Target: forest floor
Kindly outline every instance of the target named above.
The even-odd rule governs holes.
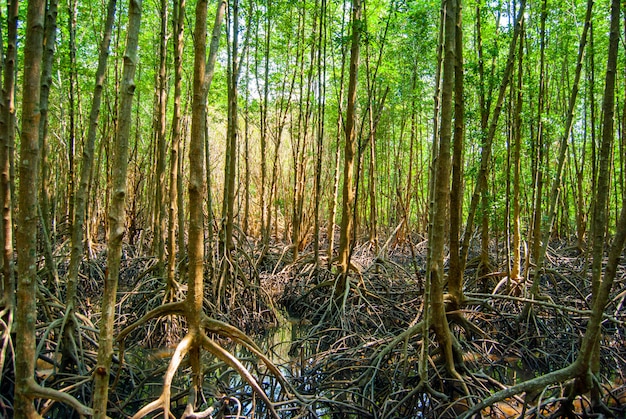
[[[239,279],[230,283],[218,309],[207,291],[205,306],[208,315],[240,328],[259,345],[294,388],[289,389],[250,351],[216,332],[211,337],[241,361],[276,403],[281,417],[454,418],[470,404],[498,390],[569,365],[576,357],[590,308],[589,260],[570,243],[552,243],[541,279],[542,300],[535,302],[527,318],[520,318],[528,301],[522,295],[526,285],[508,281],[506,261],[495,250],[488,273],[470,256],[465,278],[468,303],[456,313],[449,313],[451,320],[465,318],[469,323],[452,322],[452,329],[465,355],[459,368],[472,397],[467,397],[458,383],[444,377],[432,335],[425,339],[416,324],[421,321],[426,263],[426,242],[375,253],[368,244],[354,250],[350,292],[342,302],[332,299],[334,275],[323,258],[315,265],[312,253],[305,253],[294,263],[289,247],[276,245],[262,249],[252,243],[238,252]],[[106,263],[104,250],[82,266],[80,362],[74,370],[61,374],[58,370],[57,331],[62,287],[46,286],[48,302],[40,312],[38,378],[44,385],[65,389],[84,401],[90,398],[90,372],[95,364],[99,299]],[[160,395],[164,374],[177,343],[184,335],[184,320],[171,316],[150,321],[126,337],[123,357],[117,359],[110,398],[114,417],[127,417]],[[626,418],[626,264],[618,272],[603,326],[600,379],[604,400],[617,418]],[[155,275],[155,259],[135,255],[132,248],[125,249],[118,299],[117,331],[133,323],[151,309],[169,301],[164,292],[163,279]],[[215,417],[264,417],[267,412],[248,384],[231,368],[205,353],[203,360],[205,379],[204,405],[216,407]],[[538,394],[521,394],[482,411],[483,417],[550,417],[567,393],[564,385],[555,385]],[[172,386],[172,411],[178,416],[184,410],[191,368],[183,364],[178,370]],[[1,383],[0,414],[10,411],[11,368],[5,367]],[[431,392],[420,384],[419,367],[424,341],[429,345],[428,372]],[[62,405],[40,402],[44,417],[73,417]],[[579,397],[575,417],[585,417],[589,400]],[[184,284],[173,299],[184,299]],[[64,265],[58,267],[62,278]]]

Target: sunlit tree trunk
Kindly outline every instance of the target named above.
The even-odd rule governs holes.
[[[99,419],[106,417],[111,364],[113,352],[113,331],[117,288],[120,270],[120,265],[122,249],[122,241],[125,234],[125,208],[127,189],[128,149],[132,115],[132,107],[135,88],[134,78],[138,62],[137,52],[142,10],[142,0],[131,0],[128,12],[128,21],[127,40],[120,94],[121,98],[114,149],[112,171],[112,192],[109,210],[109,237],[107,253],[107,272],[104,285],[102,305],[102,316],[99,326],[99,343],[97,365],[95,371],[95,385],[93,399],[94,416]]]
[[[444,251],[446,239],[446,225],[448,221],[450,196],[451,148],[453,116],[453,98],[455,79],[456,10],[457,6],[456,0],[443,0],[442,5],[445,20],[444,33],[444,55],[442,79],[441,114],[439,133],[439,145],[438,150],[432,150],[436,155],[433,183],[431,225],[432,230],[429,243],[429,269],[427,273],[427,279],[430,283],[430,312],[432,327],[436,335],[439,346],[443,354],[447,370],[454,378],[460,378],[456,371],[453,350],[453,337],[448,324],[444,299]]]
[[[344,149],[342,214],[338,258],[339,275],[334,297],[341,297],[347,291],[349,279],[348,275],[351,249],[353,243],[354,215],[355,208],[354,167],[356,152],[356,102],[361,29],[361,0],[352,0],[352,29],[348,92],[345,125],[345,145]]]
[[[189,232],[188,247],[189,267],[188,292],[185,303],[189,332],[195,341],[189,355],[192,368],[192,394],[198,394],[202,384],[202,368],[200,364],[200,348],[197,341],[201,333],[200,327],[203,310],[204,282],[203,278],[204,258],[204,220],[203,205],[205,190],[204,174],[205,170],[205,153],[206,93],[205,88],[206,72],[207,0],[199,0],[196,5],[196,16],[194,32],[194,54],[192,114],[191,135],[189,147]],[[190,400],[189,404],[193,408],[197,400]]]
[[[511,266],[510,277],[513,281],[519,281],[521,272],[521,234],[520,219],[521,215],[520,200],[521,165],[522,119],[521,119],[523,103],[523,43],[519,42],[519,47],[517,61],[518,63],[516,93],[513,121],[513,131],[512,135],[513,149],[512,163],[513,167],[513,212],[512,221],[513,237],[511,246],[513,255]]]
[[[16,338],[15,343],[15,389],[14,410],[15,418],[35,418],[39,417],[34,405],[34,396],[31,391],[34,384],[36,340],[35,334],[37,306],[37,252],[38,204],[40,164],[39,135],[39,125],[40,115],[39,110],[45,10],[45,0],[30,0],[27,7],[26,36],[24,48],[24,59],[21,136],[20,141],[19,174],[19,208],[16,239],[16,248],[19,256],[17,266],[18,273],[17,304],[15,319]]]

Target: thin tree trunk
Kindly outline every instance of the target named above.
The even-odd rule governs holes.
[[[222,301],[227,287],[231,279],[231,253],[235,247],[233,235],[234,227],[234,207],[236,195],[235,184],[237,168],[238,124],[238,82],[239,16],[239,0],[233,0],[230,19],[232,41],[229,46],[228,63],[227,67],[228,103],[227,139],[224,168],[224,185],[220,234],[220,256],[222,260],[222,270],[221,274],[224,279],[219,282],[214,290],[218,308]]]
[[[200,349],[197,338],[201,335],[201,318],[203,310],[204,282],[203,278],[204,256],[204,220],[203,205],[205,190],[204,174],[205,170],[205,155],[206,91],[206,65],[207,0],[198,0],[196,7],[196,19],[194,31],[194,67],[191,135],[189,149],[189,237],[188,246],[189,268],[188,293],[185,302],[189,333],[195,341],[189,355],[192,368],[192,394],[196,394],[201,389],[203,372],[200,363]],[[192,408],[196,401],[192,398],[189,402]]]
[[[49,94],[52,81],[52,71],[56,40],[57,24],[58,2],[55,0],[51,0],[48,5],[46,15],[44,41],[44,52],[42,70],[42,80],[40,104],[39,147],[41,151],[41,190],[40,199],[42,232],[44,244],[44,255],[48,273],[54,279],[54,283],[58,288],[59,284],[58,273],[53,259],[50,233],[51,229],[49,205],[50,197],[50,179],[48,155],[49,151],[48,138],[48,122]]]
[[[584,365],[590,367],[592,373],[597,374],[600,366],[600,331],[599,324],[615,275],[616,266],[624,244],[624,237],[616,238],[611,251],[611,258],[615,259],[615,266],[607,266],[603,279],[602,266],[606,240],[606,226],[608,222],[607,207],[609,199],[610,167],[614,140],[615,92],[619,42],[620,0],[613,0],[611,8],[611,20],[609,38],[609,44],[604,94],[602,105],[602,135],[599,153],[598,177],[595,192],[593,220],[592,255],[591,271],[592,275],[592,302],[593,314],[590,322],[598,323],[596,329],[592,333],[588,330],[581,345],[581,357]],[[599,393],[595,390],[592,394],[592,403],[599,403]],[[626,218],[626,210],[623,206],[621,215]]]
[[[3,266],[2,270],[3,276],[3,300],[7,306],[14,307],[15,301],[14,255],[13,230],[13,181],[12,177],[13,169],[16,119],[15,121],[15,69],[17,57],[17,32],[19,0],[10,0],[8,7],[8,22],[6,58],[4,62],[4,75],[2,97],[0,105],[0,199],[2,203],[2,238]]]
[[[128,13],[129,19],[128,24],[127,41],[121,87],[121,99],[113,160],[112,185],[112,193],[109,211],[109,234],[107,262],[107,273],[104,286],[102,306],[102,316],[99,327],[99,344],[97,365],[95,370],[94,407],[94,416],[98,419],[106,417],[108,398],[108,388],[113,350],[113,331],[116,295],[119,275],[122,249],[122,242],[125,232],[125,206],[127,187],[128,148],[132,115],[132,107],[135,88],[134,78],[138,62],[137,53],[142,11],[142,0],[131,0]]]
[[[35,368],[36,337],[35,333],[37,306],[37,259],[38,199],[40,166],[39,129],[40,114],[38,109],[40,100],[41,70],[43,51],[45,0],[30,0],[27,7],[26,36],[24,51],[24,61],[21,134],[20,143],[19,178],[19,209],[16,236],[16,247],[19,256],[17,266],[18,273],[17,302],[15,321],[16,338],[15,343],[15,389],[14,410],[15,418],[35,418],[39,416],[33,402],[32,388],[36,385],[34,380]]]
[[[461,270],[460,251],[460,243],[461,221],[463,205],[463,154],[465,127],[464,122],[464,84],[463,41],[461,4],[459,3],[456,8],[455,37],[455,56],[456,54],[454,77],[454,129],[452,171],[452,184],[450,196],[450,265],[448,277],[449,292],[459,305],[464,302],[463,283],[463,274]]]
[[[512,247],[513,257],[510,275],[510,279],[516,282],[520,280],[521,266],[521,240],[520,217],[521,216],[520,203],[521,161],[522,123],[521,116],[523,104],[523,43],[519,42],[516,95],[513,122],[513,198],[513,215],[512,222],[513,234]]]
[[[470,241],[473,234],[474,222],[478,205],[481,195],[483,189],[487,187],[487,178],[490,164],[492,149],[492,144],[496,133],[498,122],[508,85],[510,81],[515,61],[515,54],[517,42],[521,31],[526,1],[521,0],[521,2],[516,21],[512,39],[509,48],[507,63],[501,83],[499,93],[486,137],[485,143],[481,153],[481,163],[477,179],[471,199],[470,205],[461,247],[461,267],[460,271],[463,272],[466,264],[469,250]]]
[[[160,0],[160,23],[159,64],[157,77],[156,136],[157,141],[156,180],[157,184],[156,187],[154,237],[157,256],[157,266],[158,274],[162,275],[165,270],[166,255],[165,254],[165,244],[167,209],[166,196],[166,122],[167,100],[167,52],[168,30],[168,0]]]
[[[182,85],[182,60],[184,45],[184,34],[185,0],[174,0],[173,6],[174,56],[174,98],[172,124],[172,143],[170,151],[169,183],[168,236],[168,248],[167,289],[172,290],[176,282],[176,256],[177,250],[176,239],[178,208],[178,182],[180,174],[179,156],[181,139],[181,107]],[[184,235],[184,230],[179,230],[178,235]]]
[[[348,274],[350,261],[349,257],[353,240],[355,202],[354,175],[354,168],[356,148],[356,103],[361,27],[361,0],[352,0],[352,30],[348,93],[345,126],[345,143],[342,211],[338,262],[339,272],[338,281],[335,291],[335,297],[342,297],[348,288],[349,279]]]
[[[326,0],[321,0],[320,17],[320,26],[317,49],[317,64],[319,68],[317,82],[318,86],[317,133],[316,161],[315,170],[314,225],[314,235],[313,240],[315,264],[319,264],[320,250],[320,232],[321,228],[320,221],[320,203],[322,198],[321,183],[323,152],[323,146],[325,127],[325,108],[326,86],[326,66],[322,64],[326,61],[326,24],[327,5]]]
[[[63,355],[62,363],[63,367],[70,362],[69,357],[73,355],[67,351],[72,348],[71,344],[76,328],[74,313],[77,301],[78,281],[78,274],[84,251],[84,243],[85,237],[84,224],[86,220],[89,187],[93,164],[96,138],[100,111],[113,25],[115,20],[116,0],[108,0],[107,15],[101,43],[90,114],[89,119],[89,124],[86,141],[83,150],[83,157],[78,189],[75,195],[75,218],[72,224],[72,231],[70,259],[66,284],[66,316],[65,327],[63,331]],[[79,372],[81,367],[79,363]]]
[[[74,201],[76,172],[75,165],[76,143],[76,91],[77,87],[76,42],[76,23],[77,5],[75,0],[69,0],[68,5],[69,51],[70,64],[69,67],[69,101],[68,105],[69,109],[69,129],[67,142],[68,146],[67,199],[67,219],[71,229],[71,224],[74,218]]]
[[[542,213],[543,185],[544,181],[543,177],[545,153],[544,136],[543,130],[544,126],[543,120],[544,116],[546,82],[545,67],[546,22],[547,14],[547,0],[542,0],[540,31],[540,63],[539,86],[537,112],[537,133],[535,142],[536,146],[536,158],[537,166],[534,183],[534,204],[533,223],[532,230],[533,234],[532,251],[532,258],[535,262],[538,260],[541,246],[541,227]]]
[[[342,106],[344,94],[344,85],[346,57],[345,49],[342,49],[341,60],[341,67],[339,79],[338,95],[337,100],[338,106],[336,132],[336,148],[333,169],[333,191],[329,209],[328,228],[327,226],[328,246],[327,252],[328,262],[328,267],[332,267],[333,258],[334,254],[335,238],[336,216],[338,203],[338,196],[340,176],[339,166],[341,155],[340,140],[343,123],[343,113]],[[342,20],[342,35],[344,32],[344,20]]]
[[[451,158],[450,150],[452,135],[453,95],[455,80],[456,25],[457,7],[457,0],[443,0],[442,5],[445,20],[444,37],[444,53],[441,106],[441,119],[438,150],[432,152],[437,153],[434,176],[432,184],[434,188],[432,196],[433,205],[432,218],[432,232],[429,243],[429,267],[427,279],[430,283],[430,296],[429,307],[432,325],[445,360],[445,364],[449,374],[456,379],[460,378],[455,366],[455,361],[453,351],[453,339],[446,316],[446,309],[444,301],[444,250],[446,238],[445,234],[449,211]]]
[[[533,297],[539,295],[539,285],[540,273],[543,268],[543,264],[547,250],[549,240],[552,235],[553,227],[556,216],[556,212],[562,186],[562,175],[563,169],[567,155],[566,154],[574,120],[574,115],[578,93],[584,58],[587,35],[591,20],[591,16],[593,5],[593,0],[588,0],[587,5],[586,17],[580,40],[576,70],[571,93],[569,100],[568,111],[565,125],[561,140],[557,164],[557,168],[551,188],[547,223],[544,228],[539,252],[536,256],[533,277],[533,281],[530,292]]]

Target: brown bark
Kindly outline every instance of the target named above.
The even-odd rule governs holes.
[[[519,281],[521,270],[521,241],[520,218],[521,215],[520,204],[521,160],[522,124],[521,116],[523,103],[523,43],[520,42],[518,53],[517,83],[513,122],[513,154],[512,158],[513,162],[513,209],[512,226],[513,230],[512,249],[513,257],[510,274],[510,279],[514,281]]]
[[[472,195],[461,248],[461,267],[460,271],[463,272],[467,259],[471,237],[473,236],[474,222],[479,201],[481,197],[482,190],[487,187],[487,179],[489,171],[492,149],[492,145],[496,132],[507,88],[510,81],[515,61],[515,54],[517,42],[521,31],[526,1],[522,0],[520,6],[516,20],[512,39],[509,48],[507,62],[500,86],[497,101],[486,134],[484,146],[481,152],[481,160],[480,167],[473,193]]]
[[[184,44],[184,34],[185,0],[174,0],[173,6],[174,46],[174,98],[172,124],[172,143],[170,151],[169,184],[169,204],[168,213],[169,219],[168,236],[167,286],[170,291],[175,285],[176,264],[177,260],[176,255],[177,251],[176,238],[178,211],[179,178],[181,170],[179,163],[179,159],[182,126],[181,121],[182,72],[182,59]],[[178,232],[182,236],[184,232],[182,230]],[[183,250],[179,247],[178,251]]]
[[[442,5],[445,20],[444,33],[444,55],[442,79],[441,114],[441,119],[439,131],[439,149],[432,151],[437,153],[433,183],[431,225],[432,231],[429,243],[429,270],[427,274],[427,279],[430,283],[430,296],[429,307],[431,319],[431,324],[444,357],[447,370],[452,377],[460,378],[456,370],[453,352],[453,339],[446,316],[446,309],[444,301],[444,251],[446,239],[445,233],[448,220],[450,199],[451,145],[452,135],[453,97],[455,81],[456,23],[456,13],[457,4],[456,0],[443,0]]]
[[[546,82],[545,67],[546,22],[547,14],[547,0],[543,0],[542,3],[540,23],[540,62],[539,85],[537,112],[537,132],[535,141],[536,155],[536,169],[534,183],[534,206],[532,230],[532,258],[535,262],[538,260],[541,246],[541,223],[543,211],[542,207],[543,195],[545,147],[544,142],[544,122],[543,124],[545,101],[545,86]]]
[[[40,113],[38,108],[40,96],[45,8],[45,0],[33,0],[28,2],[26,28],[26,39],[24,49],[24,61],[22,115],[19,167],[19,209],[16,236],[16,247],[19,255],[17,267],[18,272],[17,305],[15,320],[16,337],[15,344],[15,391],[14,408],[15,418],[34,418],[38,416],[33,402],[35,398],[30,389],[34,384],[36,342],[35,330],[37,307],[37,252],[38,200],[40,165],[39,134]]]
[[[128,149],[132,115],[132,107],[135,88],[135,83],[134,79],[138,61],[137,53],[142,11],[142,0],[131,0],[128,12],[129,19],[128,24],[127,40],[121,87],[121,98],[117,130],[115,141],[112,171],[112,192],[109,210],[109,236],[107,254],[107,273],[105,279],[102,304],[102,316],[99,326],[99,343],[97,364],[95,372],[95,384],[93,400],[94,414],[95,418],[106,418],[108,398],[108,388],[113,350],[113,330],[117,289],[120,267],[122,248],[122,241],[125,234],[125,206],[127,190]]]
[[[551,188],[547,222],[544,228],[540,246],[536,255],[532,286],[530,291],[532,296],[536,296],[539,292],[539,285],[540,273],[543,268],[543,264],[547,250],[549,240],[552,235],[553,227],[556,216],[557,206],[562,186],[562,175],[563,169],[567,155],[566,154],[574,120],[574,115],[579,88],[579,82],[581,77],[588,31],[591,21],[591,14],[593,6],[593,0],[588,0],[587,6],[586,16],[582,34],[580,39],[576,69],[571,93],[569,98],[568,111],[560,145],[556,173]]]
[[[2,270],[3,278],[3,301],[10,307],[15,306],[15,294],[13,222],[13,168],[15,136],[15,69],[17,57],[17,32],[19,0],[11,0],[8,5],[8,21],[6,57],[4,61],[4,75],[2,97],[0,104],[0,200],[2,204],[2,250],[3,266]]]
[[[458,305],[464,301],[463,286],[463,274],[461,270],[460,251],[460,243],[461,221],[463,205],[463,153],[465,129],[464,106],[464,86],[463,41],[461,4],[459,3],[456,9],[455,36],[455,58],[454,85],[454,129],[452,171],[452,184],[450,196],[450,265],[448,277],[448,285],[450,293],[455,299]]]
[[[356,103],[361,27],[361,0],[352,0],[352,29],[348,92],[345,125],[345,133],[344,162],[343,171],[344,175],[343,184],[342,217],[341,224],[338,262],[339,274],[334,297],[341,297],[348,288],[348,275],[351,247],[353,243],[354,213],[355,209],[354,166],[356,154]]]
[[[49,210],[50,192],[50,180],[48,156],[49,149],[48,140],[48,114],[49,94],[52,81],[51,76],[56,43],[57,21],[58,2],[55,0],[49,2],[46,13],[44,40],[44,53],[42,65],[42,80],[40,102],[39,147],[41,151],[41,188],[40,201],[42,232],[42,237],[44,244],[44,255],[49,277],[54,280],[54,284],[58,287],[59,283],[58,274],[52,253],[52,249],[50,236],[51,226],[49,219],[52,215]]]
[[[191,134],[189,148],[189,229],[188,250],[189,266],[188,293],[185,301],[186,317],[188,322],[189,334],[194,345],[190,352],[190,358],[192,369],[192,391],[198,391],[202,382],[202,369],[200,365],[200,354],[197,340],[201,334],[201,316],[203,312],[203,293],[204,283],[203,278],[204,256],[204,224],[203,201],[205,190],[204,174],[205,172],[204,145],[206,101],[205,82],[206,60],[207,0],[199,0],[196,6],[196,19],[194,31],[194,61],[192,115]],[[190,400],[191,408],[195,404],[195,400]]]
[[[84,226],[86,219],[89,187],[94,158],[96,137],[109,52],[117,0],[108,0],[106,21],[100,46],[100,50],[90,113],[88,130],[83,152],[82,164],[78,188],[76,192],[74,210],[75,218],[72,224],[72,230],[70,258],[66,283],[67,288],[65,301],[66,307],[66,324],[63,334],[63,353],[65,358],[62,362],[62,366],[69,362],[67,349],[71,348],[70,343],[76,327],[74,315],[78,286],[78,274],[84,251],[85,230]]]
[[[166,190],[166,122],[167,100],[167,53],[168,31],[168,0],[160,0],[160,8],[159,63],[157,78],[156,128],[157,151],[156,160],[156,187],[155,210],[154,235],[153,240],[157,243],[152,247],[156,248],[158,268],[157,268],[159,276],[164,273],[166,259],[165,250],[166,223],[167,213]]]

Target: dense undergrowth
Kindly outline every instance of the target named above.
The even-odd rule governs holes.
[[[446,377],[439,362],[436,344],[414,329],[422,317],[426,247],[424,243],[375,253],[368,244],[354,250],[349,292],[343,302],[333,299],[334,274],[323,257],[316,264],[310,252],[292,262],[288,247],[276,245],[263,248],[251,244],[236,256],[240,274],[230,283],[221,306],[215,307],[208,279],[204,308],[209,316],[237,327],[257,342],[294,388],[289,390],[254,354],[225,336],[212,336],[243,363],[262,386],[282,418],[319,417],[426,418],[456,417],[466,407],[502,388],[566,366],[574,360],[587,323],[591,292],[586,255],[565,243],[554,243],[541,278],[542,299],[535,302],[527,318],[520,317],[527,302],[524,296],[525,283],[514,283],[507,278],[506,260],[493,253],[491,272],[479,277],[478,259],[470,261],[465,275],[468,304],[448,313],[465,358],[458,365],[470,394],[465,394],[460,384]],[[63,316],[63,283],[44,279],[40,285],[38,382],[68,392],[88,404],[91,396],[91,374],[95,364],[100,291],[104,276],[106,256],[101,252],[82,266],[81,279],[80,333],[76,340],[77,360],[63,366],[57,345]],[[115,361],[109,409],[112,417],[129,417],[159,395],[168,362],[185,331],[184,319],[170,315],[150,321],[127,336]],[[626,267],[622,267],[616,280],[603,327],[600,379],[605,403],[616,417],[626,417],[626,308]],[[158,274],[155,259],[139,256],[139,250],[127,247],[123,261],[117,312],[117,331],[139,320],[146,312],[169,301],[183,300],[185,293],[184,277],[175,291],[166,295],[163,278]],[[211,417],[266,417],[267,409],[236,371],[207,354],[203,359],[205,377],[202,404],[214,409]],[[483,410],[483,417],[551,417],[567,394],[566,385],[554,385],[536,394],[522,394]],[[0,416],[11,417],[13,384],[12,353],[8,345],[0,387]],[[172,411],[180,417],[187,401],[190,367],[183,363],[172,384]],[[69,408],[43,399],[38,406],[44,417],[63,418],[76,416]],[[590,402],[583,397],[576,400],[573,417],[585,417]],[[422,382],[418,373],[420,358],[428,353],[428,383]],[[65,263],[59,264],[59,276],[63,278]]]

